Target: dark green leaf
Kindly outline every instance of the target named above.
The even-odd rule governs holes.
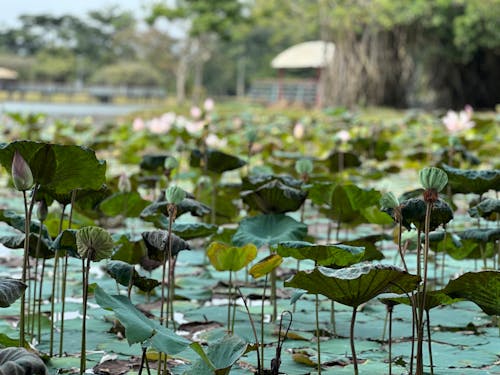
[[[142,211],[147,207],[150,202],[145,200],[141,198],[140,194],[136,192],[132,192],[124,193],[120,192],[112,195],[103,200],[100,204],[99,207],[104,214],[111,217],[122,215],[126,217],[139,217]]]
[[[147,278],[139,275],[139,274],[132,265],[121,261],[114,260],[107,263],[105,268],[108,274],[120,284],[127,287],[131,285],[138,287],[142,291],[147,293],[151,291],[160,284],[157,280]]]
[[[453,193],[462,193],[467,194],[469,193],[482,194],[490,190],[498,191],[500,188],[500,170],[466,170],[454,168],[444,164],[442,167],[448,175],[449,183]]]
[[[217,232],[218,227],[215,225],[203,223],[179,223],[175,222],[172,226],[172,231],[179,236],[184,239],[188,240],[190,239],[207,237]]]
[[[45,375],[49,373],[43,361],[36,355],[23,348],[11,348],[0,349],[0,375]]]
[[[220,174],[226,171],[233,170],[242,167],[247,163],[245,161],[239,158],[225,153],[217,150],[209,149],[204,153],[197,149],[191,151],[190,162],[190,167],[197,167],[206,168],[208,171]]]
[[[0,307],[8,307],[19,298],[22,296],[27,287],[28,286],[19,280],[14,279],[10,278],[0,278]]]
[[[468,210],[469,213],[472,217],[477,218],[481,217],[487,220],[494,221],[498,220],[500,216],[500,199],[487,198],[482,201],[478,204]]]

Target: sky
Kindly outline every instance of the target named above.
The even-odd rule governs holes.
[[[145,14],[145,7],[153,2],[152,0],[58,0],[1,0],[0,21],[0,27],[12,26],[16,26],[16,19],[23,14],[50,14],[55,15],[70,14],[78,16],[85,15],[88,11],[95,10],[100,10],[112,6],[116,6],[120,9],[126,11],[131,11],[135,14],[137,18],[142,18]]]

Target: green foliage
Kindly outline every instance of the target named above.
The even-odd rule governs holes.
[[[9,278],[0,278],[0,307],[8,307],[19,298],[23,294],[27,287],[27,285],[20,281],[15,279]]]
[[[119,62],[115,64],[103,66],[94,73],[90,79],[90,82],[96,84],[122,86],[159,86],[163,84],[165,80],[163,76],[153,67],[147,62]]]
[[[31,375],[29,374],[38,375],[47,375],[48,371],[42,360],[36,355],[23,348],[6,348],[0,350],[0,375]]]

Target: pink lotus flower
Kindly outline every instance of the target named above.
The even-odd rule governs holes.
[[[210,134],[206,137],[205,141],[207,145],[208,146],[212,148],[223,148],[227,146],[227,139],[222,139],[218,137],[214,134]]]
[[[143,130],[147,127],[142,119],[143,118],[135,118],[133,122],[132,127],[134,132],[138,132]]]
[[[164,113],[160,118],[161,121],[169,124],[172,125],[175,123],[177,117],[175,113],[173,112],[166,112],[168,113]]]
[[[204,102],[203,107],[205,111],[210,112],[214,109],[215,105],[215,103],[213,99],[211,98],[207,98]]]
[[[446,128],[449,133],[453,135],[472,128],[475,126],[475,122],[471,121],[473,110],[471,106],[467,105],[464,109],[458,113],[454,111],[448,111],[445,117],[442,118],[442,121]]]
[[[348,142],[351,138],[351,136],[349,132],[345,130],[340,130],[342,131],[337,132],[335,136],[335,139],[339,140],[342,142]]]
[[[200,133],[203,129],[205,125],[206,124],[202,121],[187,121],[184,126],[186,130],[189,134],[195,134]]]
[[[293,129],[293,136],[297,139],[302,139],[305,133],[305,128],[303,124],[299,122],[297,123],[296,123]]]
[[[154,118],[148,122],[148,128],[152,133],[157,134],[163,134],[168,133],[168,132],[171,128],[172,124],[169,123],[165,121],[160,118]]]
[[[199,107],[195,106],[193,106],[192,108],[191,106],[190,113],[191,117],[196,120],[200,119],[202,115],[202,111]]]

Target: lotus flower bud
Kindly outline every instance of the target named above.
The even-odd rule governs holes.
[[[127,174],[123,173],[122,173],[119,178],[118,185],[118,190],[123,193],[127,193],[131,192],[132,188],[131,186],[131,182]]]
[[[89,258],[93,261],[99,261],[103,259],[107,259],[111,257],[113,249],[113,241],[109,232],[102,228],[93,226],[80,228],[76,234],[76,240],[77,250],[81,258]]]
[[[311,160],[309,159],[299,159],[295,164],[295,170],[302,176],[308,176],[312,173],[313,169],[313,164]]]
[[[177,159],[174,157],[170,156],[166,158],[164,163],[164,167],[166,170],[170,170],[170,171],[178,167],[179,163]]]
[[[186,196],[186,195],[185,191],[181,188],[175,185],[168,187],[165,194],[166,195],[166,199],[168,203],[177,205],[183,201]]]
[[[42,199],[42,200],[38,202],[37,211],[37,217],[40,222],[45,221],[48,215],[48,208],[45,199]]]
[[[34,181],[32,173],[30,168],[28,164],[19,152],[20,151],[16,150],[13,157],[12,166],[12,176],[15,188],[19,191],[25,191],[30,189],[33,187]]]
[[[391,192],[389,192],[384,194],[381,198],[379,203],[382,208],[395,208],[399,206],[399,202],[395,195]]]

